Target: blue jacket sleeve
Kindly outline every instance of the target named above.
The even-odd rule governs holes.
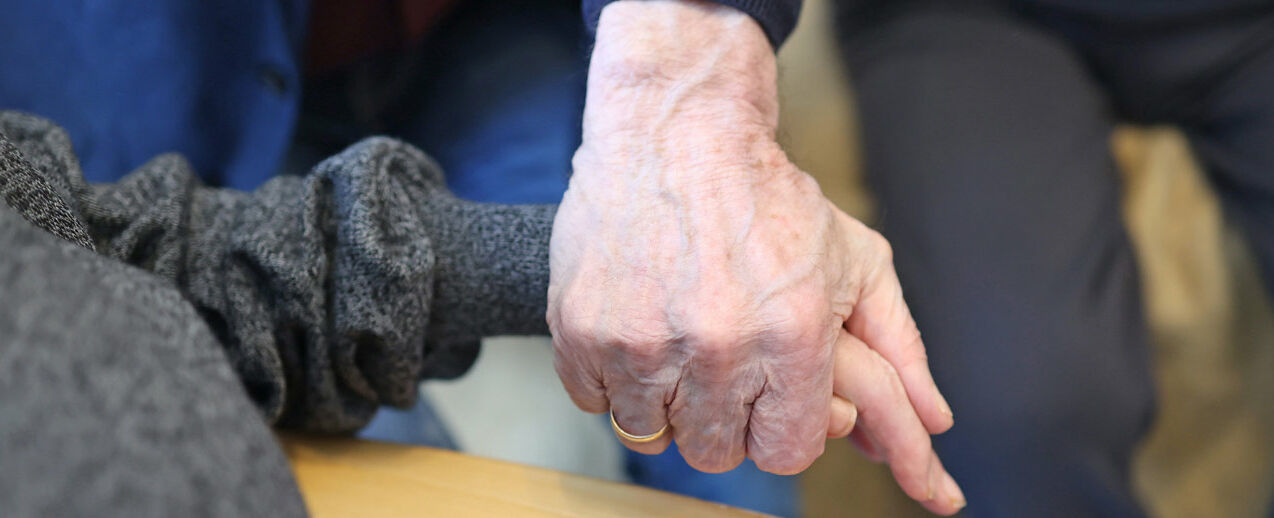
[[[773,47],[777,50],[795,28],[803,0],[711,0],[717,3],[736,8],[748,14],[760,24]],[[596,28],[602,9],[613,0],[582,0],[583,16],[590,33],[595,33]]]

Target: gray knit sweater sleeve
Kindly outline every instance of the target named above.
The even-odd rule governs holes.
[[[43,119],[11,112],[0,114],[0,130],[42,178],[43,189],[63,203],[31,202],[8,191],[5,201],[31,223],[73,242],[86,242],[99,253],[147,270],[175,285],[216,336],[246,390],[271,424],[327,432],[351,431],[365,425],[380,404],[403,406],[413,403],[420,378],[456,376],[466,370],[476,356],[479,337],[500,334],[545,334],[544,311],[548,269],[548,242],[555,206],[509,206],[472,203],[456,199],[445,189],[438,166],[416,148],[388,138],[370,138],[321,163],[306,177],[279,177],[251,193],[203,186],[180,155],[160,155],[115,184],[85,184],[65,132]]]

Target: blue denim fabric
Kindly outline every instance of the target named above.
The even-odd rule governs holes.
[[[457,446],[447,429],[445,422],[436,413],[426,398],[422,394],[416,405],[409,409],[401,410],[389,407],[381,407],[372,421],[359,434],[359,438],[456,450]]]

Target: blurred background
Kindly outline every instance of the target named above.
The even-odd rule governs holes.
[[[1274,412],[1274,320],[1250,253],[1235,231],[1226,226],[1215,198],[1191,155],[1182,135],[1170,127],[1120,127],[1110,142],[1125,182],[1124,212],[1137,252],[1151,332],[1160,408],[1158,418],[1135,463],[1135,484],[1150,512],[1161,517],[1232,516],[1267,516],[1271,487],[1271,442]],[[845,79],[847,72],[834,57],[829,8],[825,0],[808,0],[796,33],[780,53],[783,141],[794,161],[819,179],[825,193],[849,213],[870,223],[874,215],[869,192],[864,189],[858,164],[853,100]],[[926,516],[897,490],[885,469],[863,461],[850,445],[837,441],[802,479],[808,516],[845,516],[851,504],[865,516]]]
[[[1243,517],[1266,516],[1274,480],[1271,475],[1274,387],[1274,320],[1246,245],[1223,221],[1216,201],[1181,135],[1170,127],[1121,127],[1110,141],[1123,176],[1125,216],[1137,250],[1151,330],[1160,409],[1152,432],[1141,448],[1135,466],[1135,486],[1154,517],[1224,516]],[[623,454],[604,420],[578,412],[566,397],[552,371],[551,349],[546,339],[489,339],[473,372],[455,382],[428,382],[423,389],[449,426],[458,445],[466,452],[567,470],[608,479],[625,480]],[[843,67],[833,48],[829,7],[825,0],[807,0],[798,29],[781,51],[782,141],[794,161],[819,180],[826,194],[850,214],[870,223],[875,216],[871,196],[861,183],[854,102]],[[798,480],[806,516],[928,516],[897,489],[886,467],[864,461],[846,441],[831,441],[824,456]]]

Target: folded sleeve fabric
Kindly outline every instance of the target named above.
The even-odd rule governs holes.
[[[548,274],[548,242],[555,206],[512,206],[466,202],[449,195],[437,165],[416,148],[388,138],[370,138],[321,163],[306,177],[278,177],[252,192],[204,187],[185,160],[176,154],[159,156],[116,183],[90,185],[83,181],[66,133],[44,119],[12,112],[0,114],[5,158],[0,193],[13,213],[52,234],[148,272],[175,287],[216,338],[253,401],[272,425],[326,432],[348,432],[365,425],[379,405],[410,406],[421,378],[457,376],[465,371],[476,357],[480,337],[501,334],[547,334],[544,313]]]
[[[710,0],[716,3],[738,9],[751,16],[763,29],[773,47],[777,51],[796,27],[802,5],[802,0]],[[591,33],[595,33],[602,9],[615,0],[582,0],[582,12],[586,25]]]

